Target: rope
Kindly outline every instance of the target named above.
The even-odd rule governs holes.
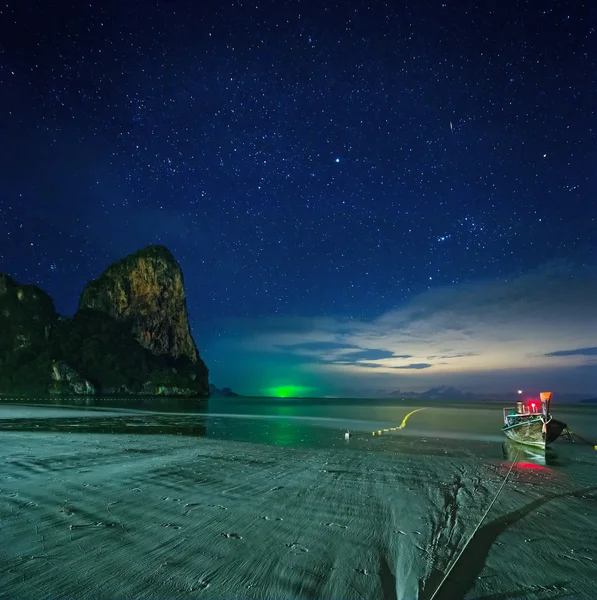
[[[445,573],[443,578],[430,598],[430,600],[434,600],[442,587],[448,578],[451,572],[460,559],[462,555],[479,529],[502,491],[515,465],[518,461],[518,458],[521,451],[522,447],[519,447],[514,460],[511,465],[499,489],[477,525],[452,564]]]
[[[542,414],[541,418],[542,424],[543,422],[542,429],[542,433],[545,434],[546,434],[547,430],[547,425],[552,421],[552,417],[550,414],[548,419],[547,422]]]

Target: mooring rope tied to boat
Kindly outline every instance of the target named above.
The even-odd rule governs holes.
[[[519,447],[515,457],[499,489],[483,515],[481,519],[455,559],[451,565],[446,571],[442,579],[429,600],[434,600],[440,591],[442,587],[448,578],[451,572],[460,559],[469,544],[480,528],[500,494],[504,488],[514,467],[518,460],[522,447]]]

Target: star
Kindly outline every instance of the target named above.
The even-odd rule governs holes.
[[[292,2],[280,13],[274,0],[265,0],[256,13],[240,2],[233,7],[189,2],[153,3],[131,0],[124,15],[116,3],[61,3],[57,9],[40,2],[34,12],[3,9],[12,25],[3,35],[0,71],[0,139],[12,139],[11,150],[0,163],[0,239],[10,240],[0,248],[0,270],[47,290],[64,316],[75,313],[81,288],[111,263],[148,244],[163,242],[183,266],[190,322],[201,352],[214,357],[214,377],[228,378],[230,361],[222,349],[234,346],[234,327],[227,328],[220,347],[214,341],[223,324],[239,318],[239,331],[269,331],[297,317],[314,323],[319,317],[370,323],[409,302],[416,304],[422,289],[442,295],[448,286],[510,281],[556,262],[589,267],[597,243],[595,203],[597,189],[590,162],[595,147],[594,106],[590,101],[595,69],[590,22],[556,9],[544,12],[529,2],[492,14],[495,34],[490,39],[470,28],[470,15],[458,3],[435,12],[416,2],[404,30],[404,15],[391,4],[368,7],[351,0],[316,15]],[[310,371],[309,362],[276,348],[271,363],[277,373],[284,368]],[[254,382],[264,377],[257,367],[241,379]],[[251,362],[239,349],[232,360],[236,366]],[[292,346],[295,333],[287,333],[281,346]],[[533,39],[510,32],[533,31]],[[56,24],[48,37],[47,22]]]

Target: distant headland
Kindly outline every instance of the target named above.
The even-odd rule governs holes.
[[[151,245],[131,254],[111,265],[95,280],[89,282],[83,289],[75,315],[68,319],[56,313],[53,299],[37,286],[20,284],[7,274],[0,273],[0,395],[128,395],[208,397],[210,393],[207,368],[200,356],[190,331],[182,271],[171,252],[163,246]]]
[[[241,395],[232,391],[229,387],[219,388],[212,384],[209,384],[210,392],[210,397],[241,397]]]

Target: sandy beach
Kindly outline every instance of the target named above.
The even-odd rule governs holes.
[[[498,454],[480,458],[473,452],[455,452],[462,444],[428,435],[424,440],[395,431],[376,441],[364,428],[345,444],[337,429],[323,430],[339,440],[331,447],[268,444],[216,439],[203,436],[73,432],[0,431],[0,598],[228,598],[429,599],[502,484],[511,463]],[[479,600],[517,599],[596,598],[597,564],[594,554],[597,517],[597,484],[595,456],[586,448],[574,447],[557,468],[520,460],[490,513],[436,598]],[[43,411],[62,410],[54,419],[73,417],[67,409],[4,407],[3,419],[47,418]],[[245,418],[244,430],[255,424]]]

